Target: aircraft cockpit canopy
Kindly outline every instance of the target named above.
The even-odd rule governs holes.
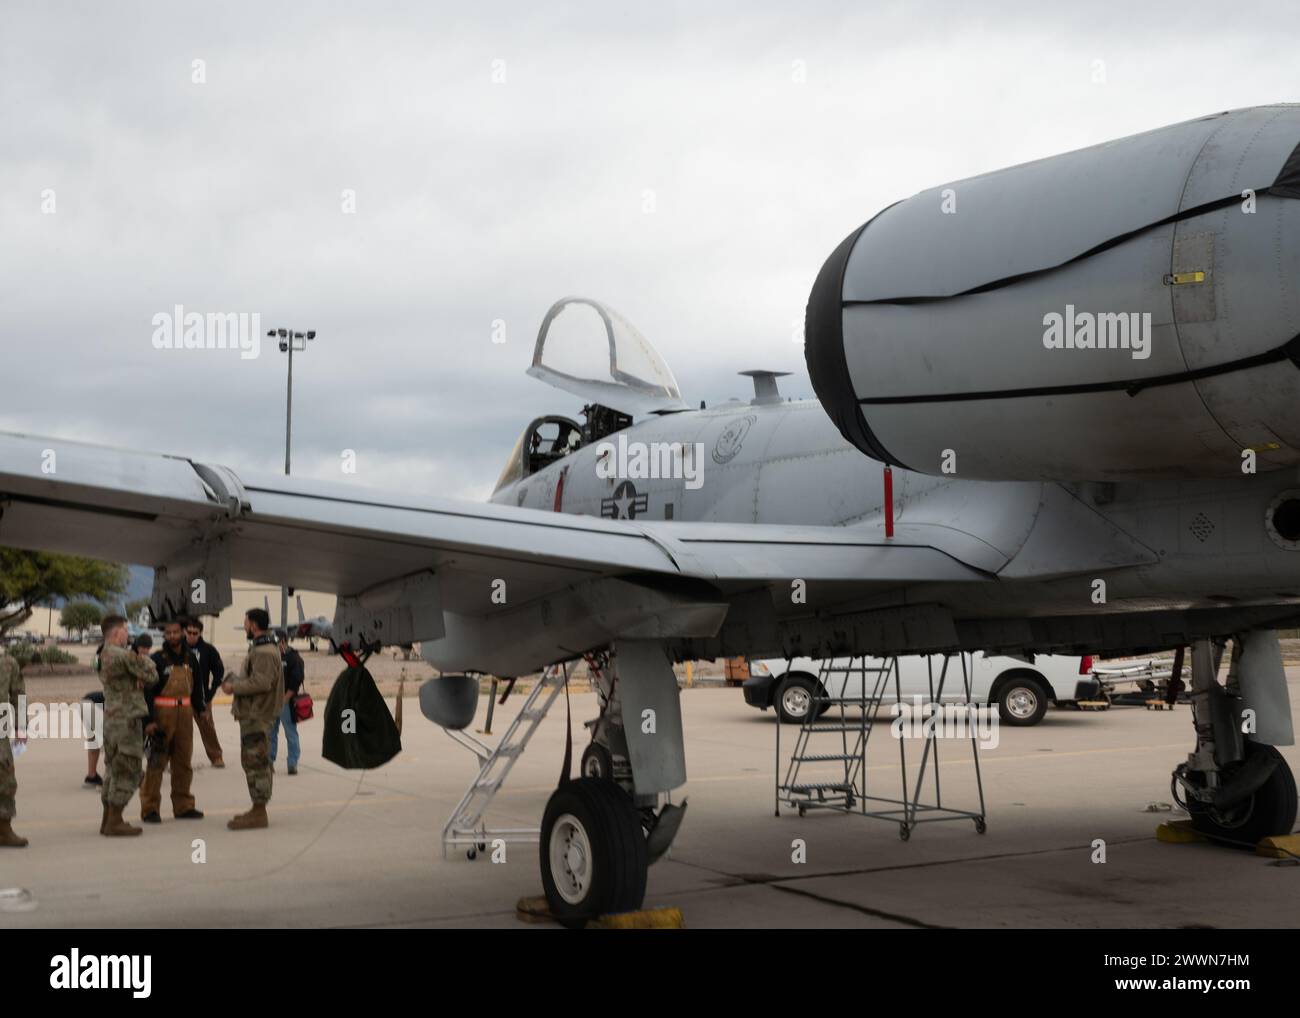
[[[688,410],[671,370],[647,339],[614,310],[592,299],[566,296],[551,307],[542,322],[528,374],[591,402],[632,416]]]
[[[578,423],[566,417],[550,415],[537,418],[525,429],[512,451],[493,491],[531,475],[580,448],[583,443],[583,429]]]

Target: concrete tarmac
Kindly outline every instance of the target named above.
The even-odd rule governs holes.
[[[695,688],[682,691],[687,743],[689,811],[670,857],[650,869],[647,906],[679,906],[689,927],[1069,927],[1293,927],[1300,924],[1300,869],[1209,844],[1171,845],[1155,841],[1156,825],[1182,814],[1144,812],[1149,803],[1170,803],[1169,772],[1192,746],[1190,708],[1158,713],[1128,706],[1097,714],[1054,710],[1034,729],[1000,727],[998,745],[980,753],[989,830],[980,836],[969,819],[922,825],[903,843],[896,823],[828,813],[773,815],[774,719],[744,705],[739,688]],[[198,743],[194,788],[204,821],[175,821],[164,797],[164,822],[131,839],[101,838],[99,793],[82,787],[86,756],[79,741],[34,739],[18,762],[18,831],[32,840],[25,850],[0,850],[0,889],[25,888],[35,900],[34,911],[0,913],[0,927],[516,927],[515,902],[540,891],[536,845],[511,844],[502,863],[441,851],[440,828],[476,771],[475,761],[407,701],[403,753],[377,772],[347,772],[322,760],[320,718],[300,725],[304,749],[298,776],[285,775],[282,737],[269,830],[231,832],[224,822],[248,802],[230,708],[218,706],[218,728],[229,764],[222,771],[209,768]],[[558,701],[496,801],[489,823],[502,827],[535,827],[559,776],[565,737],[564,705]],[[978,801],[969,743],[940,743],[944,804],[973,807]],[[878,727],[868,775],[878,795],[897,796],[899,742]],[[580,723],[598,712],[593,694],[574,694],[574,769],[585,735]],[[503,733],[522,696],[497,710],[494,731]],[[905,742],[914,781],[918,742]],[[781,747],[788,755],[796,730],[786,726]],[[1291,703],[1300,703],[1300,684],[1292,668]],[[1283,754],[1300,774],[1300,754],[1288,747]],[[1104,842],[1105,863],[1095,862],[1098,838]],[[139,822],[138,795],[127,815]]]

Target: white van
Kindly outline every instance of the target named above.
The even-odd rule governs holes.
[[[972,653],[971,697],[974,702],[998,706],[1001,722],[1014,726],[1032,726],[1042,720],[1049,704],[1067,705],[1099,696],[1099,684],[1092,675],[1093,657],[1037,655],[1030,664],[1021,659]],[[850,658],[833,658],[826,682],[833,688],[825,689],[819,679],[823,661],[798,657],[789,662],[780,658],[750,661],[751,677],[743,683],[745,702],[760,709],[776,708],[783,723],[802,723],[815,704],[822,713],[831,705],[816,698],[871,696],[877,677],[869,670],[887,665],[888,658],[868,658],[864,692],[863,673]],[[932,667],[936,688],[943,665],[943,655],[899,657],[899,690],[905,699],[918,695],[930,697]],[[951,658],[941,699],[945,702],[963,701],[965,696],[960,658]],[[884,701],[893,702],[894,688],[892,677],[883,691]]]

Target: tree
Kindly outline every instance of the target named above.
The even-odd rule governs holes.
[[[76,632],[79,636],[84,635],[85,631],[98,626],[104,614],[103,610],[100,605],[92,601],[84,600],[68,601],[64,606],[60,616],[60,625],[65,629],[71,632]]]
[[[135,620],[139,615],[151,602],[150,598],[146,597],[127,602],[122,613],[130,620]]]
[[[66,600],[85,598],[103,602],[121,595],[126,590],[129,574],[125,566],[82,557],[4,548],[0,548],[0,632],[20,625],[30,617],[35,607],[57,598]]]

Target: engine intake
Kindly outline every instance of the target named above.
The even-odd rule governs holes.
[[[1109,480],[1144,478],[1240,476],[1247,449],[1261,471],[1300,462],[1300,200],[1300,106],[1269,106],[1224,113],[930,189],[887,208],[844,240],[825,263],[809,296],[805,334],[809,373],[823,405],[848,440],[877,460],[928,473],[953,472],[967,478]]]

